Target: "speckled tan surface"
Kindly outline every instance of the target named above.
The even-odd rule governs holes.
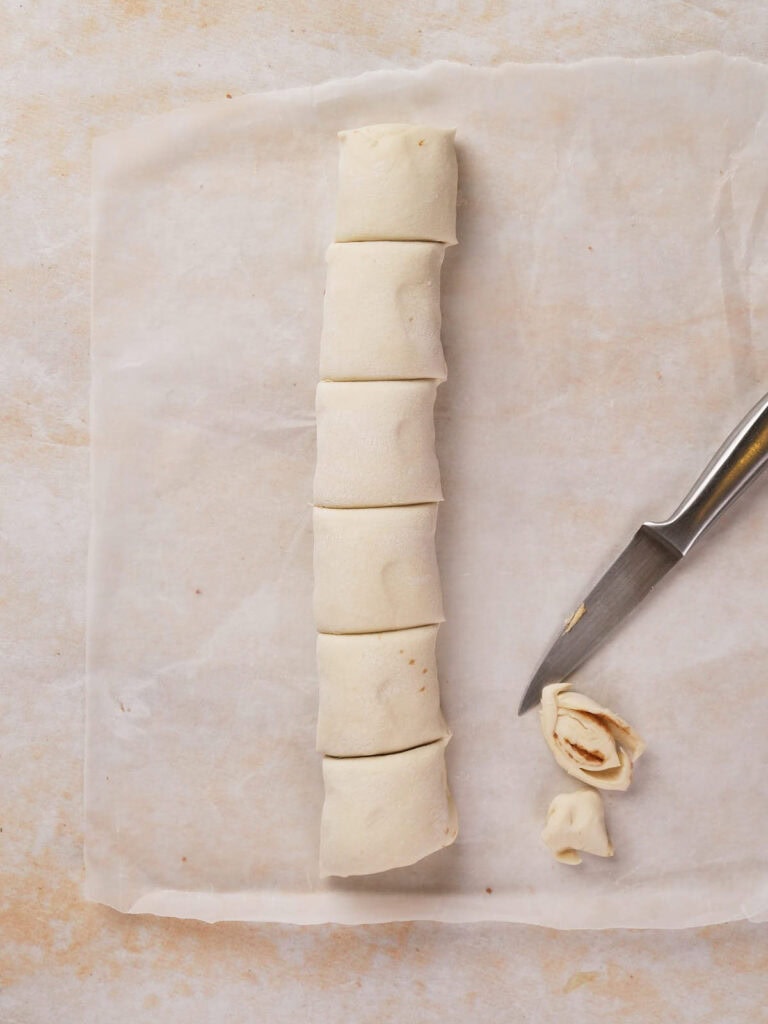
[[[341,2],[191,3],[4,2],[0,5],[0,180],[3,202],[0,284],[0,388],[0,527],[4,567],[0,612],[4,672],[0,680],[0,1017],[3,1024],[79,1020],[85,1022],[307,1020],[558,1020],[565,1016],[634,1022],[663,1019],[701,1024],[767,1020],[768,928],[743,924],[682,933],[561,933],[532,928],[486,925],[443,927],[428,924],[312,929],[266,926],[213,926],[127,917],[82,902],[81,801],[84,627],[88,449],[89,146],[92,136],[189,102],[391,66],[414,67],[438,57],[493,64],[508,60],[564,60],[609,53],[640,56],[711,49],[768,60],[768,8],[756,0],[677,2],[466,2],[460,21],[452,5],[418,1],[391,15],[380,5]]]

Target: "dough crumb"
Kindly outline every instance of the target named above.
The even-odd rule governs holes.
[[[560,794],[553,799],[548,810],[546,823],[541,838],[559,862],[575,865],[581,863],[580,851],[603,857],[612,857],[614,852],[606,829],[602,799],[596,790],[582,790],[574,792]]]
[[[564,634],[569,633],[580,620],[586,612],[586,608],[585,603],[582,603],[565,624],[564,630]]]

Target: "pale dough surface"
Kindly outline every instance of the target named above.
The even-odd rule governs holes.
[[[345,508],[366,508],[434,502],[442,499],[439,467],[435,450],[434,408],[437,385],[435,381],[408,381],[346,382],[323,382],[318,385],[316,396],[317,435],[317,461],[314,485],[314,504],[322,506]]]
[[[437,663],[435,649],[438,625],[430,625],[411,629],[347,636],[319,634],[317,641],[319,697],[317,749],[325,754],[341,757],[392,753],[436,740],[447,735],[448,730],[440,709]]]
[[[446,379],[446,366],[441,340],[440,276],[445,252],[444,244],[424,242],[371,241],[330,245],[326,255],[327,272],[320,354],[320,377],[330,380]]]
[[[641,55],[706,49],[768,57],[768,6],[755,0],[719,0],[718,4],[657,4],[641,9],[629,0],[604,5],[575,0],[566,7],[521,0],[495,5],[473,0],[438,19],[426,0],[386,11],[340,0],[304,8],[303,32],[296,32],[296,10],[280,0],[205,8],[207,28],[200,30],[201,7],[172,0],[157,18],[152,5],[121,4],[72,6],[62,18],[18,18],[5,36],[7,96],[32,115],[5,160],[6,175],[26,183],[7,204],[3,273],[20,276],[5,305],[6,333],[22,339],[40,288],[39,264],[53,245],[47,274],[63,291],[38,312],[39,341],[33,366],[12,343],[4,350],[8,386],[34,388],[41,420],[5,422],[4,439],[16,446],[4,464],[3,504],[21,526],[4,568],[9,579],[23,571],[24,598],[2,606],[3,636],[15,636],[13,661],[7,665],[4,720],[17,742],[4,752],[4,769],[14,781],[4,794],[4,898],[16,907],[5,921],[6,967],[0,1010],[10,1019],[47,1020],[54,1005],[61,1020],[83,1016],[83,1005],[103,1006],[111,1024],[133,1023],[138,1015],[184,1016],[186,1024],[220,1020],[242,1024],[257,1017],[275,1024],[295,1024],[298,995],[314,1014],[366,1023],[408,1011],[414,988],[420,989],[420,1024],[465,1021],[470,1001],[476,1019],[500,1018],[511,1003],[521,1018],[541,1016],[541,1002],[569,1005],[593,1024],[606,1024],[620,1012],[622,1024],[647,1024],[649,1000],[666,1020],[694,1024],[735,1006],[759,1006],[765,990],[765,962],[754,950],[758,930],[747,922],[685,932],[564,932],[489,922],[454,927],[427,922],[360,928],[233,925],[215,929],[198,923],[118,915],[82,899],[82,802],[67,795],[81,792],[84,578],[89,508],[87,443],[55,449],[45,443],[52,420],[69,424],[88,421],[88,323],[83,300],[89,281],[90,144],[94,136],[151,114],[232,93],[319,82],[326,78],[385,66],[418,67],[444,54],[477,64],[513,59],[563,61],[601,53]],[[37,856],[28,855],[42,807],[58,823],[40,837]],[[30,49],[53,40],[52,61],[30,60]],[[349,948],[359,965],[358,983],[350,985],[349,963],[339,946]],[[257,957],[265,963],[257,986],[245,980]],[[64,645],[52,665],[49,644],[55,635]],[[29,228],[42,215],[46,236]],[[66,153],[61,153],[61,126],[68,126]],[[40,758],[29,752],[45,736]]]
[[[559,862],[576,865],[581,863],[580,851],[603,857],[612,857],[614,852],[607,833],[602,798],[596,790],[581,790],[576,792],[562,793],[553,799],[548,810],[546,824],[541,838]]]
[[[337,509],[317,508],[313,509],[314,547],[314,613],[318,631],[329,633],[367,633],[436,623],[444,620],[442,597],[434,540],[437,518],[437,505],[433,503],[403,507],[360,509]]]
[[[388,240],[412,240],[435,241],[454,244],[456,240],[457,163],[454,147],[455,130],[419,124],[378,124],[339,132],[340,150],[336,229],[336,241]]]
[[[327,757],[322,760],[325,794],[321,825],[320,874],[342,876],[375,873],[411,864],[452,843],[458,832],[455,806],[447,787],[445,761],[446,738],[400,753],[381,756],[337,759]]]

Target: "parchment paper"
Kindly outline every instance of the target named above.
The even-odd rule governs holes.
[[[560,927],[676,927],[767,915],[768,905],[765,576],[768,568],[768,489],[759,483],[576,678],[573,683],[626,717],[650,745],[628,793],[606,795],[607,818],[617,856],[571,868],[556,863],[538,839],[549,800],[575,784],[554,765],[533,716],[515,717],[521,691],[562,622],[642,520],[669,514],[725,435],[768,386],[767,69],[746,61],[706,56],[480,69],[444,64],[189,108],[96,141],[94,166],[93,515],[90,577],[87,760],[87,896],[122,910],[199,918],[352,923],[414,918],[514,920]],[[439,391],[436,426],[445,493],[438,538],[447,614],[439,645],[443,708],[454,732],[447,759],[461,824],[457,844],[409,868],[359,880],[317,880],[321,771],[313,743],[316,710],[310,520],[314,441],[313,409],[325,270],[322,257],[332,233],[338,128],[406,119],[456,126],[460,164],[459,245],[446,253],[442,299],[449,380]]]

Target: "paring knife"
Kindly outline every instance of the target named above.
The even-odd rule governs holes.
[[[519,716],[538,703],[545,686],[563,680],[585,661],[613,630],[642,600],[668,571],[676,565],[721,513],[733,502],[768,463],[768,393],[751,410],[728,437],[672,516],[663,522],[646,522],[569,619],[560,635],[545,657],[526,690],[518,710]]]

